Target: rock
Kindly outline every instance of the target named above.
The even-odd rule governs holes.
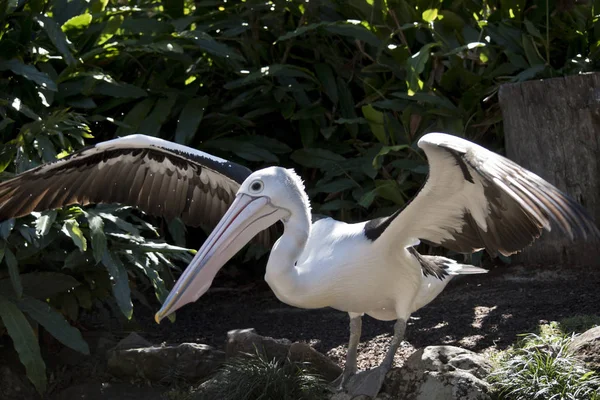
[[[584,361],[589,368],[600,372],[600,326],[590,329],[575,338],[569,346],[570,350],[583,361]]]
[[[315,350],[309,345],[305,343],[293,343],[286,339],[276,339],[259,335],[254,329],[239,329],[228,332],[225,352],[228,358],[244,354],[256,354],[257,351],[263,354],[268,359],[285,360],[287,357],[290,361],[297,362],[305,362],[309,363],[309,369],[318,374],[328,381],[332,381],[338,377],[342,372],[341,368],[329,358]]]
[[[162,400],[162,390],[155,387],[140,387],[123,383],[87,383],[68,388],[59,393],[53,400],[137,400],[141,399],[148,400]]]
[[[227,333],[227,340],[225,348],[226,357],[233,357],[242,354],[256,354],[257,351],[262,353],[269,359],[276,359],[280,360],[286,358],[292,342],[286,339],[276,339],[269,337],[258,335],[254,329],[242,329],[232,330]]]
[[[490,400],[488,393],[489,384],[483,380],[491,370],[491,365],[486,359],[479,355],[467,350],[451,346],[429,346],[416,352],[407,360],[402,368],[393,368],[386,376],[382,392],[390,395],[392,399],[415,400]]]
[[[289,347],[288,354],[289,361],[304,363],[304,362],[309,363],[309,369],[321,375],[326,381],[331,382],[341,375],[343,371],[342,368],[326,356],[312,348],[311,346],[305,343],[294,343]]]
[[[113,334],[109,332],[105,331],[99,331],[92,330],[88,331],[82,332],[83,338],[85,339],[89,346],[91,354],[101,356],[102,358],[106,358],[108,350],[114,348],[118,343]],[[127,346],[126,342],[121,346]]]
[[[140,348],[147,347],[151,347],[152,345],[151,343],[137,333],[133,332],[123,339],[117,343],[117,345],[111,350],[123,350]]]
[[[155,382],[167,382],[180,379],[192,382],[206,377],[215,371],[225,359],[224,353],[209,346],[201,344],[189,343],[183,343],[176,346],[158,346],[124,349],[114,349],[109,352],[108,365],[109,372],[118,377],[140,377]]]
[[[7,366],[0,366],[0,399],[5,400],[36,400],[40,398],[34,387],[27,378],[16,373]]]

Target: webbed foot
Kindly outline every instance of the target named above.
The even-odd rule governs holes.
[[[372,398],[375,398],[381,389],[387,373],[389,369],[382,366],[381,366],[368,370],[362,371],[350,377],[349,378],[346,383],[345,388],[348,394],[352,397],[362,395],[366,395]]]

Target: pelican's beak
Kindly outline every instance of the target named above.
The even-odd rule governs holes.
[[[204,243],[175,285],[155,317],[156,322],[160,323],[162,319],[188,303],[194,302],[208,290],[216,274],[220,268],[257,234],[283,218],[287,218],[289,211],[273,206],[268,197],[254,197],[239,193],[230,207],[219,223]]]

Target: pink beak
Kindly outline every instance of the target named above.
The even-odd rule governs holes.
[[[157,323],[186,304],[195,301],[209,289],[216,274],[233,256],[257,234],[275,223],[279,220],[288,216],[288,212],[272,205],[268,197],[254,197],[239,193],[230,207],[217,226],[204,243],[175,285],[155,317]]]

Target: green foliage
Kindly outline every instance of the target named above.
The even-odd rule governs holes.
[[[137,132],[177,141],[256,168],[274,164],[296,167],[305,179],[315,212],[353,221],[386,213],[404,204],[419,188],[427,173],[427,164],[415,143],[424,132],[441,130],[499,146],[503,130],[496,92],[502,83],[598,70],[600,33],[594,4],[583,2],[567,6],[551,1],[496,0],[489,2],[423,2],[419,0],[233,1],[137,0],[124,7],[117,0],[17,0],[0,3],[0,171],[3,179],[98,141]],[[43,390],[42,367],[34,335],[14,333],[25,331],[23,312],[34,321],[47,306],[66,322],[37,321],[58,338],[84,351],[83,344],[64,324],[77,319],[80,308],[91,308],[94,301],[113,296],[125,317],[132,317],[131,293],[149,286],[162,301],[176,261],[189,261],[187,250],[163,243],[169,235],[180,246],[186,245],[182,227],[169,222],[167,232],[156,227],[163,224],[126,207],[107,206],[92,208],[71,207],[1,223],[0,294],[10,323],[3,322],[39,390]],[[29,289],[44,276],[49,279],[41,297]]]
[[[288,361],[268,360],[263,354],[259,353],[231,359],[224,364],[213,379],[215,383],[198,392],[189,398],[196,400],[210,399],[239,400],[315,400],[328,398],[328,386],[324,380],[308,371],[305,365]]]
[[[589,370],[568,348],[573,338],[560,332],[557,324],[553,324],[542,327],[540,335],[534,334],[526,334],[516,346],[499,354],[495,360],[495,367],[489,379],[492,384],[494,394],[498,399],[515,400],[549,400],[553,399],[578,400],[595,400],[600,399],[600,377],[594,372]]]

